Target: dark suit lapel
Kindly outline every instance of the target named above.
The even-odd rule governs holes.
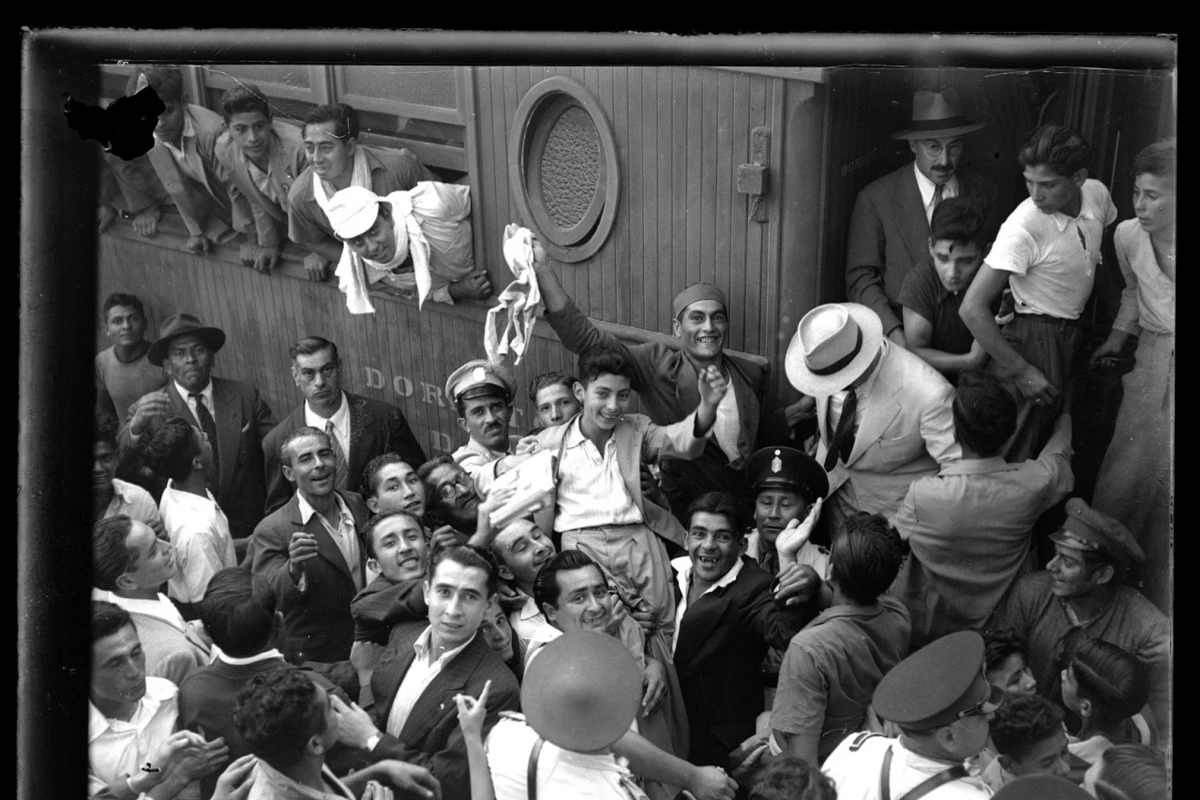
[[[318,555],[330,562],[350,580],[353,580],[352,574],[340,549],[326,529],[319,516],[319,512],[315,512],[304,527],[305,531],[315,537],[318,545]]]
[[[902,233],[901,239],[907,251],[911,264],[924,260],[928,248],[929,224],[915,174],[915,168],[910,165],[901,175],[893,200],[895,204],[895,224]]]
[[[347,401],[349,406],[350,424],[350,451],[347,458],[347,467],[349,475],[357,475],[361,473],[367,460],[366,456],[372,451],[370,445],[374,437],[376,425],[376,418],[363,398],[347,393]]]
[[[686,609],[680,624],[679,640],[675,652],[674,659],[681,671],[685,671],[689,663],[703,645],[708,641],[710,633],[714,630],[730,606],[731,600],[730,593],[737,584],[736,580],[731,584],[704,595]]]
[[[213,400],[216,412],[220,468],[220,496],[225,497],[233,487],[243,425],[245,424],[238,396],[222,381],[213,377]]]
[[[446,665],[421,694],[408,717],[398,738],[407,743],[419,743],[445,714],[448,699],[464,688],[488,649],[488,645],[477,633],[469,645]]]
[[[378,719],[381,728],[386,729],[387,721],[399,687],[415,658],[413,644],[424,628],[415,623],[394,628],[386,651],[373,673],[371,683],[374,698],[385,701],[379,705]]]
[[[178,415],[190,420],[193,425],[199,427],[199,421],[192,412],[185,399],[178,391],[174,379],[168,379],[167,388],[168,394],[173,415]]]

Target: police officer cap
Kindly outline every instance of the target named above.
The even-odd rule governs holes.
[[[515,391],[512,379],[503,368],[492,364],[486,360],[480,359],[471,361],[458,368],[449,376],[445,388],[447,397],[454,403],[474,398],[492,396],[501,398],[510,403]]]
[[[751,481],[755,493],[768,489],[786,489],[799,492],[810,503],[827,497],[829,489],[827,473],[813,458],[796,449],[784,447],[769,447],[758,450],[750,458],[745,467],[747,479]]]
[[[1004,786],[993,796],[993,800],[1092,800],[1092,795],[1066,778],[1049,774],[1038,774],[1019,777]]]
[[[919,732],[932,730],[950,724],[963,717],[994,712],[1004,701],[1004,691],[988,682],[984,674],[985,646],[983,638],[975,631],[961,631],[940,638],[906,658],[884,676],[873,695],[873,706],[879,717],[897,724],[901,729]]]
[[[1071,498],[1066,505],[1067,517],[1061,529],[1050,536],[1051,540],[1063,546],[1078,550],[1103,553],[1122,564],[1141,563],[1144,559],[1143,552],[1126,527],[1113,517],[1092,509],[1081,498]]]

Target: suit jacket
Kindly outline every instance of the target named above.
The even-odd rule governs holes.
[[[641,511],[646,525],[659,536],[682,547],[686,547],[686,532],[680,522],[667,510],[644,498],[641,490],[640,463],[659,463],[666,459],[694,459],[702,453],[707,439],[698,439],[694,436],[695,416],[694,412],[677,423],[665,426],[655,425],[648,417],[638,414],[627,414],[619,420],[612,433],[617,449],[617,459],[624,483],[634,503]],[[546,449],[559,453],[567,433],[576,422],[578,415],[567,423],[549,428],[538,434],[533,452]],[[551,503],[535,515],[539,528],[547,532],[555,530],[554,521],[555,504]]]
[[[915,263],[928,258],[929,224],[918,186],[913,161],[874,181],[859,192],[851,215],[846,267],[847,299],[872,308],[881,317],[885,335],[903,322],[897,299],[905,277]],[[967,166],[956,168],[960,197],[973,199],[980,204],[985,218],[984,235],[986,243],[993,241],[1001,221],[995,184]]]
[[[254,386],[212,376],[213,398],[218,436],[219,473],[215,485],[208,486],[228,519],[232,537],[239,538],[249,536],[263,515],[264,488],[261,439],[276,425],[275,417]],[[199,427],[199,422],[171,380],[167,384],[171,415],[181,416]],[[132,446],[129,430],[130,413],[118,436],[122,451]],[[151,436],[158,423],[153,422],[140,438]]]
[[[441,783],[443,800],[471,800],[470,783],[465,744],[458,722],[455,694],[462,693],[478,698],[488,680],[492,681],[483,733],[485,738],[501,711],[519,711],[520,690],[515,676],[492,650],[483,637],[477,634],[461,653],[453,658],[423,691],[398,736],[392,736],[384,731],[395,695],[415,657],[413,646],[428,626],[428,621],[400,624],[393,628],[388,646],[373,672],[371,684],[375,702],[376,719],[382,737],[370,754],[376,760],[394,758],[427,767]]]
[[[251,175],[241,150],[234,143],[227,131],[216,142],[215,153],[222,170],[222,175],[229,184],[231,197],[243,197],[248,201],[259,246],[279,246],[287,240],[287,196],[292,184],[308,164],[300,129],[294,125],[276,120],[272,124],[268,174],[275,180],[283,195],[281,205],[260,191]]]
[[[370,460],[383,453],[394,452],[416,470],[426,459],[424,452],[400,409],[392,405],[346,392],[350,415],[350,449],[347,455],[347,473],[346,490],[357,493],[362,472]],[[265,468],[266,496],[265,512],[269,514],[283,505],[295,491],[283,476],[278,451],[280,445],[292,431],[305,426],[305,404],[301,405],[263,438],[262,447]]]
[[[315,513],[306,524],[301,521],[298,497],[294,494],[290,501],[267,517],[256,527],[245,560],[254,574],[262,576],[271,586],[276,596],[277,608],[284,616],[285,641],[282,650],[284,656],[290,663],[342,661],[348,659],[354,638],[354,625],[349,608],[356,593],[354,579],[338,546]],[[317,539],[318,555],[303,564],[303,589],[292,579],[288,567],[288,549],[292,534],[299,530],[311,534]],[[370,516],[357,494],[338,491],[354,518],[356,531],[360,531]],[[365,578],[366,549],[360,545],[359,563],[354,567],[360,580]]]
[[[961,459],[961,448],[955,438],[951,405],[956,392],[942,375],[914,354],[885,340],[882,344],[883,352],[869,396],[858,401],[863,413],[848,462],[839,461],[829,474],[830,498],[840,497],[841,505],[849,504],[853,509],[893,516],[912,482],[921,477],[937,474],[940,464]],[[828,429],[829,396],[817,398],[816,405],[820,438],[816,459],[823,464],[832,434]]]
[[[775,434],[787,436],[783,408],[764,414],[767,377],[762,368],[750,361],[725,353],[723,364],[730,377],[739,415],[738,459],[731,462],[715,439],[706,441],[699,456],[690,461],[669,457],[661,463],[663,488],[674,504],[681,503],[685,506],[697,494],[708,491],[718,491],[749,495],[749,488],[743,473],[745,460],[760,447],[775,443]],[[658,426],[680,422],[699,406],[698,370],[683,352],[659,343],[629,345],[599,329],[570,301],[565,308],[544,316],[567,349],[577,354],[595,345],[623,353],[633,365],[634,377],[631,383],[646,414]]]
[[[191,626],[181,630],[162,619],[151,615],[130,612],[146,658],[146,674],[167,679],[178,685],[192,672],[208,664],[211,654],[208,645],[200,639]]]
[[[775,603],[771,590],[775,578],[746,556],[741,557],[742,569],[731,584],[704,595],[686,608],[678,630],[674,659],[686,707],[691,738],[689,757],[691,763],[725,765],[729,752],[754,733],[757,715],[764,710],[764,690],[759,671],[769,647],[785,649],[793,636],[816,614],[811,603],[789,609]]]

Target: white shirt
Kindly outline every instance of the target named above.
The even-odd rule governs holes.
[[[273,648],[249,657],[234,657],[219,651],[217,651],[214,661],[218,659],[230,665],[247,665],[264,661],[276,659],[283,660],[283,654],[277,649]]]
[[[140,614],[153,617],[163,621],[182,631],[186,631],[189,627],[174,604],[164,595],[159,593],[156,600],[135,599],[121,597],[111,592],[93,588],[91,599],[114,603],[132,614]]]
[[[353,516],[340,496],[335,493],[333,496],[337,505],[339,516],[339,522],[336,528],[330,524],[323,514],[318,513],[308,502],[301,493],[297,490],[298,507],[303,525],[307,525],[313,515],[317,516],[323,526],[337,545],[345,560],[357,591],[363,589],[363,575],[359,567],[361,558],[357,533]]]
[[[199,422],[200,416],[197,410],[197,403],[195,399],[191,397],[189,391],[183,387],[177,382],[174,383],[175,387],[180,396],[183,398],[197,421]],[[213,385],[211,379],[206,387],[198,394],[203,396],[207,408],[215,423],[217,421],[215,405],[213,399]],[[215,442],[209,444],[216,446]]]
[[[1117,212],[1107,188],[1098,181],[1088,178],[1081,189],[1081,208],[1078,217],[1069,217],[1060,211],[1048,216],[1037,209],[1031,198],[1027,198],[1010,215],[1001,227],[995,243],[985,259],[986,264],[994,269],[1011,273],[1009,283],[1018,313],[1048,315],[1056,318],[1073,320],[1079,317],[1092,291],[1096,266],[1100,263],[1103,230],[1117,218]]]
[[[580,420],[577,416],[566,435],[559,472],[560,481],[557,493],[557,506],[554,524],[555,530],[561,532],[588,528],[642,523],[643,519],[641,512],[634,503],[621,473],[615,439],[610,435],[602,456],[595,444],[582,433]]]
[[[432,628],[428,627],[413,644],[415,657],[398,688],[389,713],[386,725],[386,731],[393,736],[399,736],[405,725],[412,710],[425,690],[451,660],[461,652],[473,641],[473,637],[454,649],[447,651],[431,663],[428,658]]]
[[[869,737],[854,753],[850,749],[858,735],[852,735],[845,738],[823,764],[822,771],[836,783],[838,800],[879,800],[881,769],[888,746],[892,748],[893,755],[890,772],[890,790],[893,800],[900,798],[924,781],[953,766],[947,762],[933,760],[917,754],[903,746],[900,740],[877,736]],[[979,776],[969,776],[946,783],[925,796],[930,800],[971,800],[990,797],[991,793]]]
[[[146,676],[146,693],[138,702],[132,718],[128,721],[106,718],[90,701],[88,705],[88,750],[89,754],[88,797],[96,797],[108,784],[130,777],[136,777],[154,750],[173,733],[177,718],[177,687],[168,679]]]
[[[914,161],[913,166],[918,187],[925,210],[927,220],[931,225],[933,212],[935,208],[934,199],[936,191],[936,184],[921,172]],[[956,175],[950,178],[943,186],[942,200],[957,197],[959,193],[959,183]]]
[[[546,740],[540,750],[537,762],[537,796],[547,798],[570,798],[574,800],[639,800],[646,797],[632,780],[632,774],[620,765],[611,753],[587,754],[564,750]],[[539,735],[525,722],[524,715],[505,713],[486,738],[487,758],[496,800],[528,800],[527,780],[529,756]]]
[[[209,582],[219,570],[237,566],[237,559],[226,516],[209,490],[204,498],[175,488],[172,479],[165,488],[159,507],[165,528],[174,547],[178,566],[177,573],[168,583],[170,596],[183,603],[195,603],[203,599]]]
[[[270,180],[270,164],[268,160],[268,170],[263,172],[249,157],[242,153],[249,174],[254,184],[262,194],[277,204],[286,208],[287,200],[286,196],[280,197],[276,194],[274,186]]]
[[[689,589],[692,566],[690,556],[682,556],[672,560],[671,565],[675,570],[681,597],[676,605],[675,620],[675,626],[672,638],[672,656],[674,654],[682,624],[683,617],[688,607]],[[744,565],[740,556],[732,568],[723,576],[703,592],[700,597],[729,585],[735,581]]]
[[[156,131],[154,135],[156,142],[162,143],[181,168],[187,169],[190,173],[189,165],[186,162],[186,139],[195,137],[195,130],[191,119],[191,115],[186,108],[184,111],[184,124],[180,139],[180,147],[177,147],[167,140],[160,138]]]
[[[155,522],[161,522],[160,512],[156,506],[152,497],[146,490],[134,484],[114,478],[112,484],[114,496],[102,518],[106,519],[122,514],[142,522],[153,527]]]
[[[538,608],[536,603],[532,597],[526,596],[524,605],[519,609],[509,613],[509,621],[523,654],[527,654],[531,643],[539,631],[545,628],[555,630]]]
[[[332,422],[335,435],[341,448],[344,457],[348,462],[350,450],[350,420],[349,405],[345,393],[342,392],[341,404],[336,412],[327,419],[320,416],[313,409],[310,403],[305,402],[305,415],[306,425],[325,431],[328,422]]]
[[[738,442],[740,434],[740,420],[735,393],[732,388],[723,395],[716,409],[716,416],[713,428],[713,437],[717,442],[722,451],[731,462],[736,462],[741,456],[738,446]]]

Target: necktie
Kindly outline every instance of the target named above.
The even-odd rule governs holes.
[[[833,440],[827,452],[823,468],[828,472],[832,470],[840,457],[844,464],[852,453],[856,423],[856,406],[857,402],[856,391],[851,388],[848,393],[843,405]]]
[[[328,420],[325,427],[325,431],[331,442],[335,455],[335,488],[340,490],[345,488],[345,484],[347,476],[347,465],[345,455],[335,431],[332,421]]]
[[[936,210],[943,198],[944,184],[936,184],[932,202],[932,209],[931,213]]]
[[[217,430],[214,419],[208,408],[203,394],[190,394],[189,397],[194,400],[196,407],[196,412],[201,428],[207,437],[212,450],[212,471],[214,475],[219,475],[219,463]]]
[[[777,553],[773,549],[762,554],[759,566],[770,575],[775,576],[777,572]]]

